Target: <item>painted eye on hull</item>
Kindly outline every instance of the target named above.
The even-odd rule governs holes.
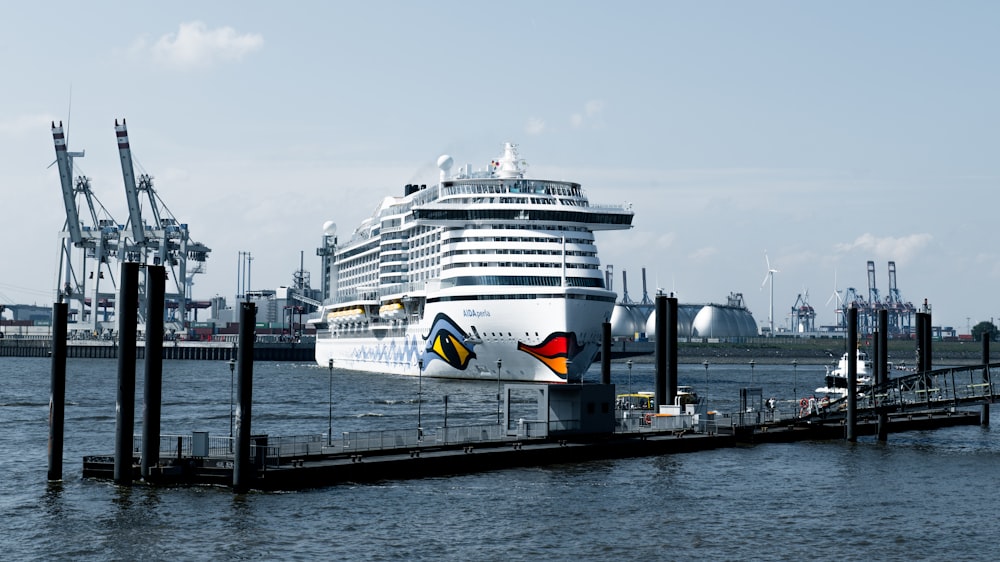
[[[465,369],[468,365],[469,360],[475,356],[474,352],[459,342],[454,335],[442,330],[434,337],[430,350],[450,365],[459,369]]]
[[[428,359],[440,359],[456,369],[465,370],[468,366],[471,359],[475,358],[474,346],[468,346],[464,343],[468,336],[450,317],[440,312],[434,319],[430,332],[424,339],[428,341],[423,355]]]

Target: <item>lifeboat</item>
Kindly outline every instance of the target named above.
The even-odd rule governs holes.
[[[330,312],[327,316],[328,321],[337,324],[345,324],[360,321],[364,316],[364,311],[360,308],[355,307],[353,308],[341,309]]]
[[[381,306],[379,310],[379,316],[386,319],[396,319],[402,317],[404,310],[402,304],[398,302],[391,302]]]

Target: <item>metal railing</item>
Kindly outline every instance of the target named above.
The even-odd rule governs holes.
[[[948,368],[926,371],[895,378],[878,385],[859,387],[856,405],[860,411],[884,410],[903,411],[977,404],[996,400],[1000,386],[992,381],[991,370],[1000,367],[1000,363],[995,364]],[[848,396],[827,402],[823,401],[817,405],[803,408],[800,417],[840,415],[847,409]]]

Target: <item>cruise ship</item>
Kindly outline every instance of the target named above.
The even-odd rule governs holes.
[[[313,322],[317,324],[316,360],[319,365],[369,372],[448,378],[525,382],[579,382],[601,348],[602,323],[609,321],[617,296],[606,287],[595,243],[594,231],[630,229],[634,214],[630,207],[591,205],[579,183],[530,178],[514,144],[505,143],[502,155],[477,171],[468,164],[453,171],[453,158],[443,155],[437,161],[441,179],[437,185],[406,185],[401,196],[385,197],[372,216],[364,220],[345,243],[332,242],[329,252],[330,295]]]

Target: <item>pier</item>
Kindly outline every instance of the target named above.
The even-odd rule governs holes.
[[[220,360],[227,361],[235,358],[235,342],[219,341],[164,341],[161,350],[161,358],[167,360]],[[277,341],[271,336],[262,336],[254,346],[254,361],[299,361],[310,362],[315,360],[315,344],[313,339],[304,339],[300,341]],[[0,357],[50,357],[52,353],[52,339],[34,339],[0,338]],[[113,341],[97,340],[68,340],[66,346],[66,356],[70,358],[117,359],[120,345]],[[148,342],[138,341],[136,351],[138,359],[145,359]]]
[[[741,445],[845,438],[845,422],[836,410],[823,416],[768,420],[765,412],[721,416],[693,423],[691,417],[663,416],[666,427],[659,427],[656,417],[647,425],[643,416],[622,418],[623,411],[617,411],[614,432],[590,435],[562,429],[549,432],[547,427],[566,427],[566,421],[492,425],[439,428],[434,434],[416,429],[347,433],[331,441],[327,435],[293,436],[254,436],[250,452],[254,474],[249,488],[272,491],[322,487],[341,484],[431,477],[505,469],[613,459],[687,453]],[[205,433],[160,437],[160,463],[144,481],[155,486],[189,485],[214,485],[226,487],[233,486],[234,440],[227,437],[210,437]],[[937,406],[930,409],[921,406],[889,415],[888,433],[980,424],[979,413]],[[114,459],[112,455],[85,456],[82,475],[87,478],[112,479]],[[875,435],[879,426],[875,416],[866,416],[857,426],[860,435]],[[139,481],[139,455],[132,458],[133,479]],[[136,438],[133,449],[138,452],[140,443]]]
[[[185,435],[160,435],[158,419],[143,419],[143,436],[133,436],[136,341],[120,347],[115,453],[83,457],[83,477],[113,480],[121,486],[139,482],[154,486],[213,485],[230,487],[239,494],[250,490],[289,490],[362,482],[460,474],[499,469],[694,452],[739,445],[824,439],[855,440],[858,435],[876,435],[883,441],[892,432],[934,429],[958,425],[989,424],[988,407],[1000,394],[990,375],[1000,364],[990,364],[988,339],[983,344],[982,365],[932,370],[926,340],[916,373],[886,381],[885,354],[876,352],[878,377],[872,386],[851,385],[844,399],[803,404],[801,409],[781,412],[765,401],[760,388],[741,388],[739,411],[722,415],[709,409],[705,399],[678,392],[676,332],[666,328],[676,325],[676,298],[657,297],[658,333],[671,334],[657,343],[655,408],[640,410],[626,408],[619,400],[610,376],[611,361],[601,360],[601,383],[580,384],[506,384],[497,398],[497,423],[424,429],[419,422],[414,429],[343,433],[335,439],[331,427],[325,435],[273,436],[252,433],[253,371],[257,342],[253,332],[256,311],[253,303],[242,303],[239,340],[228,356],[235,377],[235,413],[232,437],[212,437],[206,431]],[[146,356],[145,413],[159,416],[158,358]],[[53,352],[53,404],[61,404],[65,374],[65,352],[61,347]],[[62,451],[61,416],[50,424],[50,450]],[[61,460],[50,459],[50,479],[61,479]],[[603,356],[610,356],[610,324],[604,323]],[[849,364],[853,366],[857,352],[856,341],[848,340]],[[122,302],[133,300],[127,292],[136,283],[122,284]],[[848,317],[849,333],[857,326],[854,309]],[[147,266],[147,277],[159,275],[157,266]],[[136,326],[124,323],[122,332],[132,333]],[[125,278],[137,277],[138,265],[133,268]]]

